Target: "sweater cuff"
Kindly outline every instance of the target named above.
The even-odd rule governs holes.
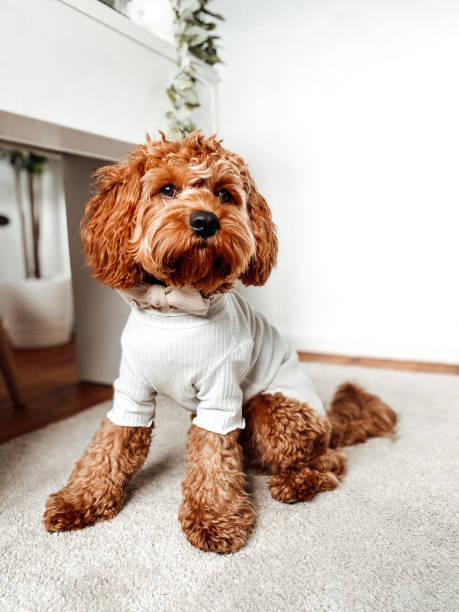
[[[143,415],[134,414],[118,413],[114,410],[110,410],[106,416],[113,424],[121,426],[140,427],[150,427],[153,423],[154,419],[152,418],[149,419]]]
[[[234,417],[230,417],[218,411],[207,411],[197,415],[193,420],[193,424],[201,428],[214,433],[225,435],[230,432],[237,429],[245,429],[245,421],[241,416],[240,418]]]
[[[146,407],[131,403],[122,399],[115,394],[115,398],[112,409],[108,411],[107,416],[113,424],[122,426],[143,427],[151,427],[154,421],[155,411],[154,406],[150,406]]]

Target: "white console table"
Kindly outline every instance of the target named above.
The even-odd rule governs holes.
[[[7,0],[2,5],[2,18],[0,22],[0,72],[3,78],[0,93],[0,140],[8,144],[23,145],[62,154],[72,277],[75,306],[75,325],[79,374],[82,380],[110,384],[116,375],[119,363],[119,337],[127,315],[127,308],[115,293],[94,281],[85,265],[79,235],[79,224],[89,193],[90,176],[99,167],[118,160],[132,148],[134,143],[143,141],[146,133],[166,128],[164,116],[169,106],[166,89],[175,69],[175,50],[170,44],[145,31],[97,0]],[[196,123],[209,133],[216,129],[216,102],[217,76],[210,67],[199,63],[200,96],[202,103],[196,114]]]

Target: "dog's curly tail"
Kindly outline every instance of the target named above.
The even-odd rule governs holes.
[[[330,445],[333,448],[365,442],[368,438],[384,436],[394,437],[397,414],[377,396],[369,393],[364,389],[351,382],[347,382],[341,385],[336,391],[327,415],[332,426]]]

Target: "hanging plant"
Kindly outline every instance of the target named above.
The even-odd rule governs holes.
[[[166,113],[170,129],[174,136],[181,137],[197,128],[191,117],[192,111],[200,105],[198,93],[196,88],[197,84],[196,65],[192,58],[197,58],[212,66],[221,61],[218,55],[215,42],[219,37],[215,34],[216,24],[214,19],[223,20],[222,16],[208,10],[207,6],[211,0],[171,0],[175,17],[174,22],[174,33],[176,42],[178,71],[167,91],[167,93],[174,109]]]

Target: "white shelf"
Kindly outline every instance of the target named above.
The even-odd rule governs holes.
[[[146,134],[168,129],[165,114],[171,108],[166,91],[175,71],[175,49],[170,43],[157,37],[97,0],[16,0],[3,5],[0,23],[0,73],[3,77],[0,92],[0,138],[10,141],[91,156],[101,159],[114,159],[130,148],[131,143],[143,142]],[[216,87],[218,80],[214,69],[198,61],[199,71],[199,92],[202,106],[195,113],[196,123],[207,132],[216,131]]]
[[[117,161],[134,147],[134,143],[125,142],[61,126],[34,118],[30,118],[0,110],[0,144],[22,146],[33,148],[48,152],[67,153],[107,161]]]
[[[175,64],[176,58],[176,50],[170,43],[162,39],[131,21],[126,17],[98,0],[57,0],[62,3],[69,6],[82,13],[106,27],[110,28],[129,39],[145,47]],[[210,82],[217,84],[219,79],[217,73],[208,65],[201,61],[196,59],[195,62],[197,66],[200,77],[205,79]]]

